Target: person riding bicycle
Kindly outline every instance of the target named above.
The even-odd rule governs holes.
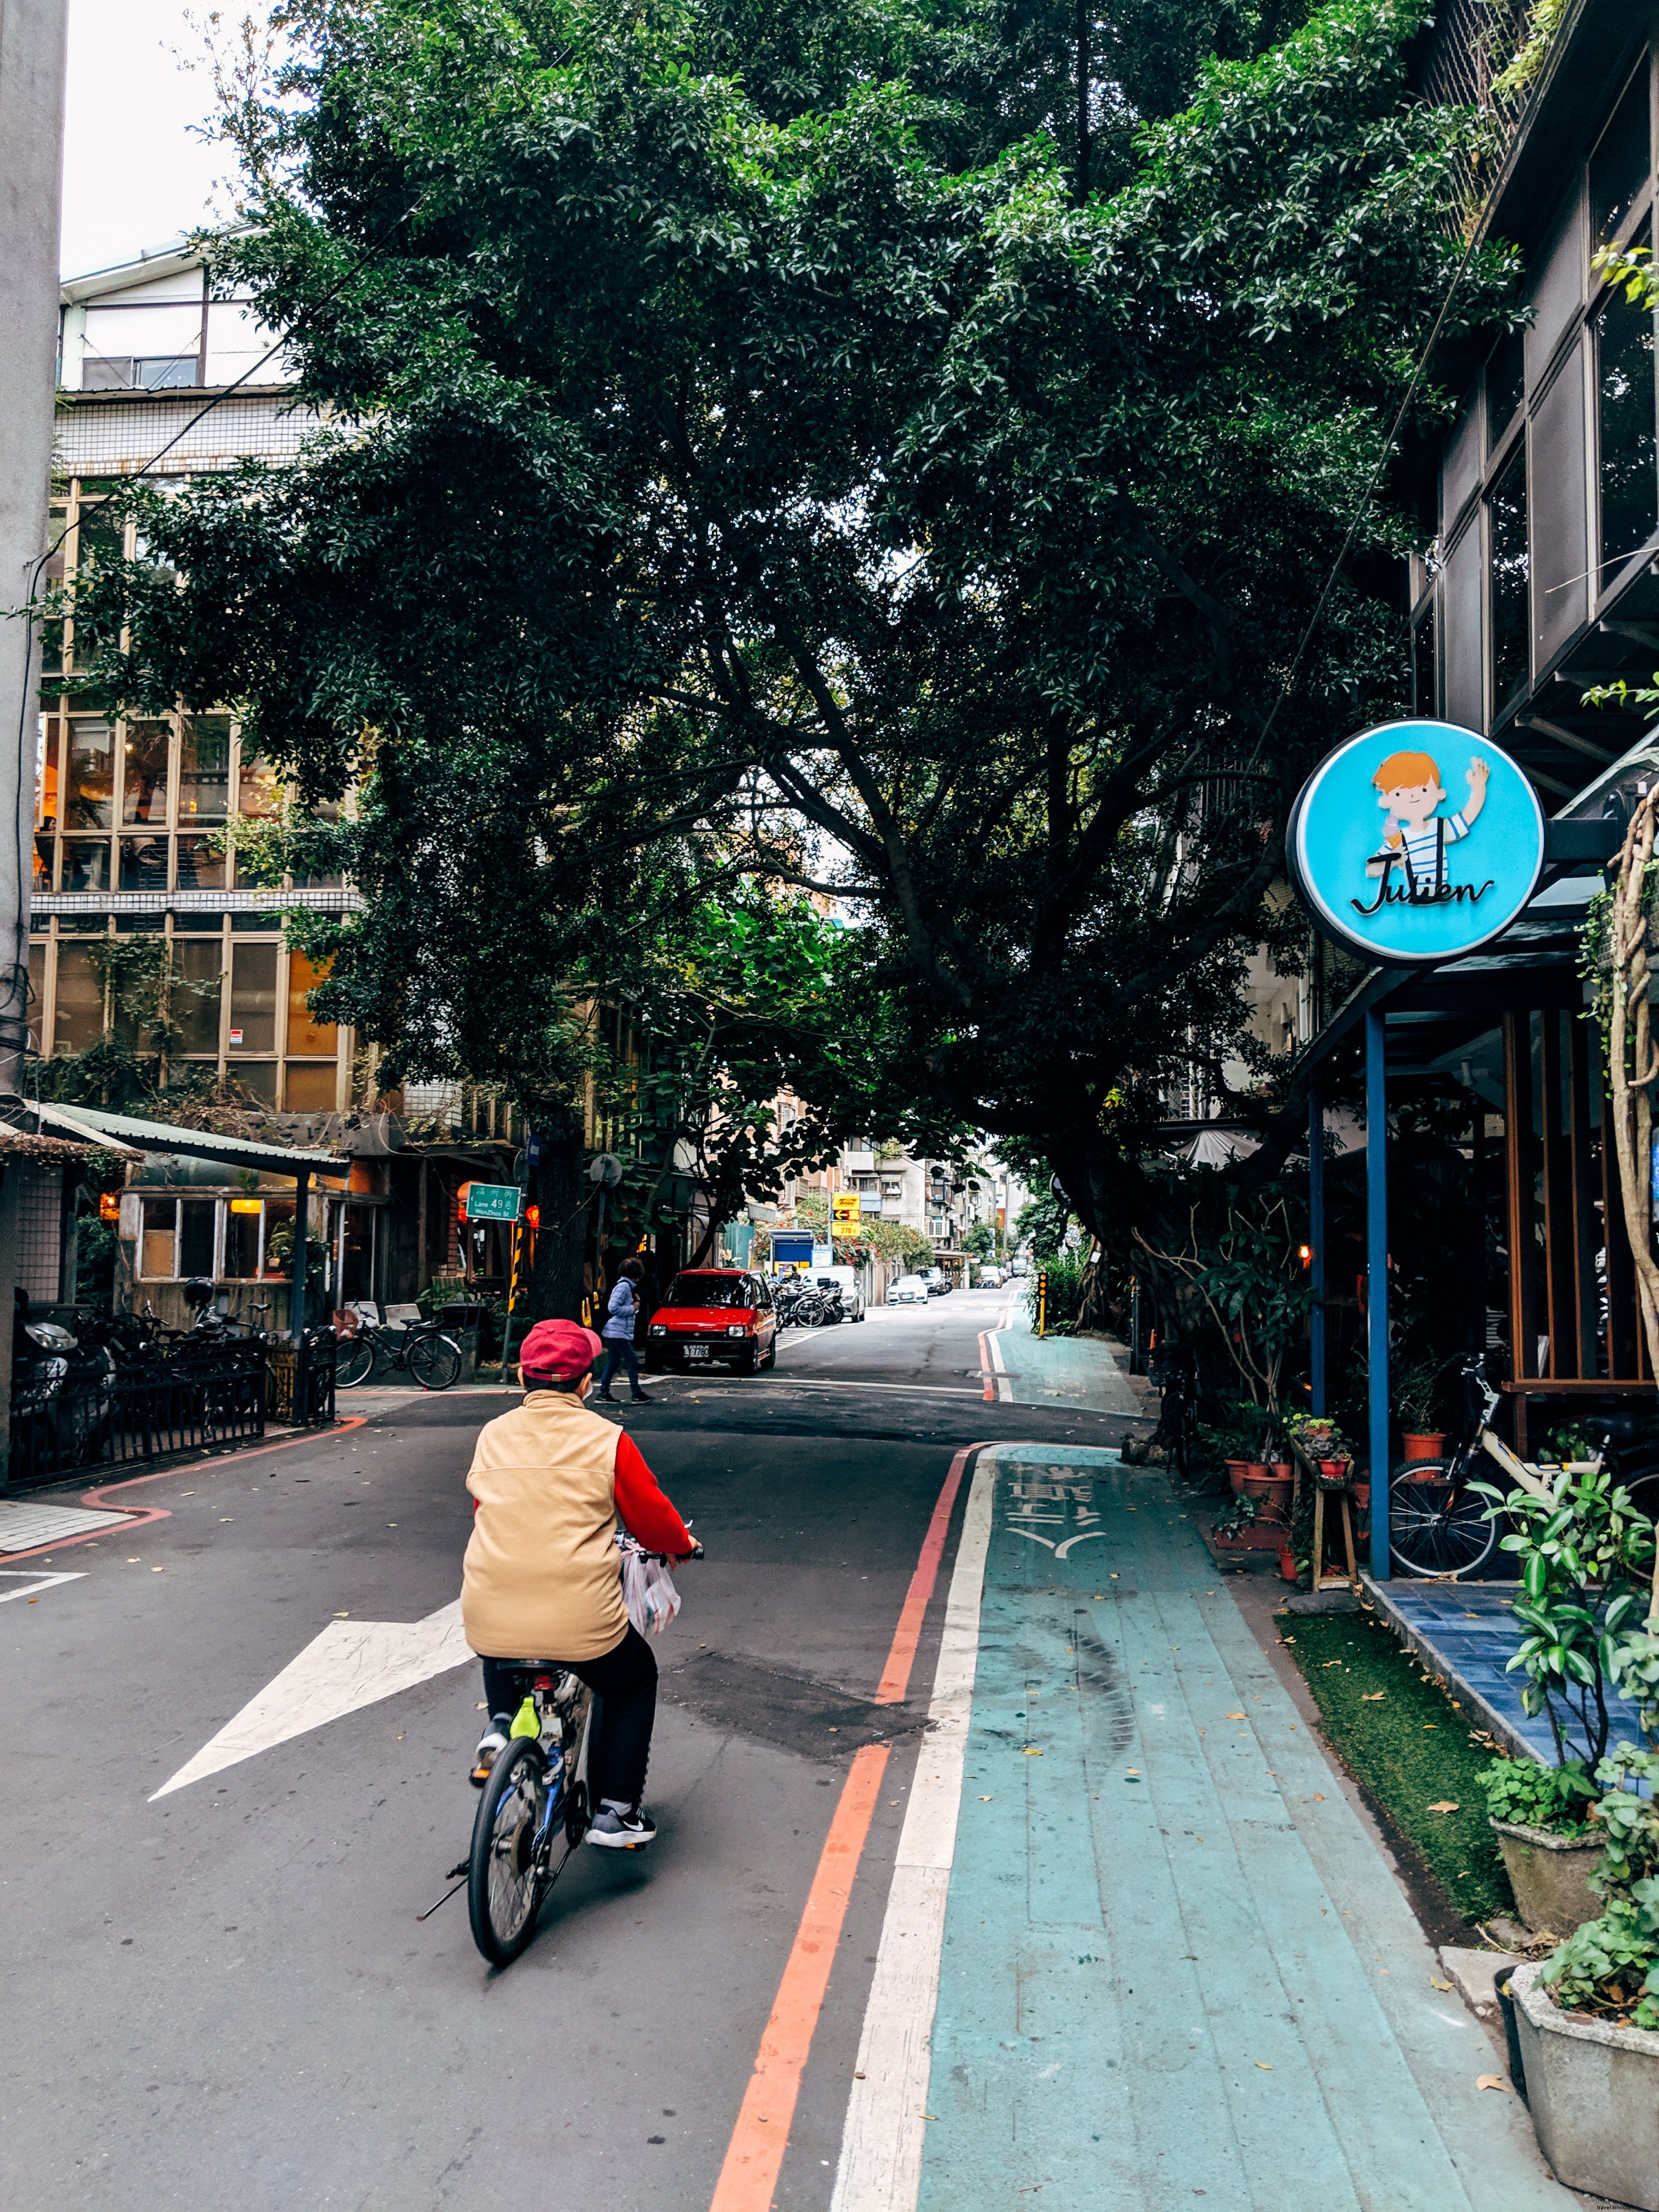
[[[570,1322],[541,1321],[526,1337],[519,1356],[526,1395],[521,1406],[488,1423],[479,1434],[466,1481],[476,1514],[464,1564],[462,1611],[466,1641],[483,1661],[488,1724],[477,1747],[472,1779],[481,1787],[506,1741],[531,1674],[568,1668],[592,1691],[597,1701],[588,1754],[588,1785],[597,1809],[586,1841],[605,1848],[635,1848],[655,1838],[655,1823],[641,1809],[656,1705],[657,1667],[649,1644],[629,1621],[622,1594],[621,1555],[614,1540],[617,1519],[646,1549],[684,1560],[700,1549],[629,1437],[584,1406],[601,1342],[592,1332]]]

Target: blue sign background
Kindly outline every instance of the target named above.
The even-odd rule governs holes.
[[[1471,951],[1499,933],[1522,911],[1536,886],[1544,855],[1544,819],[1532,786],[1515,763],[1490,740],[1447,722],[1413,720],[1381,726],[1351,738],[1326,759],[1310,778],[1294,807],[1287,844],[1291,877],[1319,927],[1371,961],[1393,964],[1443,961]],[[1386,878],[1390,897],[1377,905],[1383,872],[1367,868],[1385,848],[1384,832],[1390,821],[1373,779],[1383,764],[1401,752],[1427,754],[1436,764],[1445,796],[1427,823],[1469,812],[1471,762],[1486,763],[1484,800],[1466,836],[1444,842],[1442,882],[1454,896],[1425,902],[1395,896],[1411,888],[1402,854]],[[1433,889],[1433,875],[1423,875],[1419,889]]]

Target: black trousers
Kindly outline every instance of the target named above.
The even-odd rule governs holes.
[[[567,1668],[593,1692],[596,1701],[588,1751],[588,1787],[594,1806],[608,1798],[634,1807],[643,1796],[653,1723],[658,1669],[650,1644],[630,1624],[623,1640],[602,1656],[585,1661],[510,1662],[486,1657],[482,1661],[486,1698],[490,1716],[514,1715],[536,1674]]]

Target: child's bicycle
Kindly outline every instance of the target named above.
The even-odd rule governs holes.
[[[1499,1540],[1499,1519],[1492,1516],[1480,1480],[1491,1471],[1482,1465],[1483,1454],[1516,1486],[1553,1503],[1560,1472],[1523,1461],[1497,1435],[1491,1425],[1500,1399],[1486,1374],[1484,1353],[1468,1359],[1462,1368],[1468,1409],[1464,1434],[1449,1457],[1395,1462],[1391,1473],[1389,1501],[1389,1547],[1394,1564],[1411,1577],[1449,1579],[1466,1577],[1486,1562]],[[1602,1463],[1600,1455],[1594,1461],[1571,1463],[1568,1473],[1595,1472]]]
[[[541,1905],[573,1852],[581,1843],[592,1818],[586,1775],[592,1693],[571,1673],[528,1668],[522,1671],[525,1691],[507,1747],[498,1757],[481,1794],[466,1867],[471,1929],[478,1950],[494,1966],[504,1967],[518,1957],[532,1941]]]

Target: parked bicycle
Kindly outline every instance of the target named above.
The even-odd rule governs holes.
[[[359,1388],[380,1372],[410,1372],[423,1389],[434,1391],[450,1389],[459,1377],[464,1362],[461,1347],[434,1322],[414,1322],[395,1329],[360,1319],[355,1333],[342,1340],[336,1367],[336,1389]]]
[[[1160,1408],[1158,1425],[1148,1443],[1164,1449],[1168,1468],[1176,1478],[1183,1481],[1191,1480],[1197,1412],[1196,1379],[1192,1353],[1179,1343],[1157,1349],[1149,1365],[1149,1379],[1159,1391]]]

